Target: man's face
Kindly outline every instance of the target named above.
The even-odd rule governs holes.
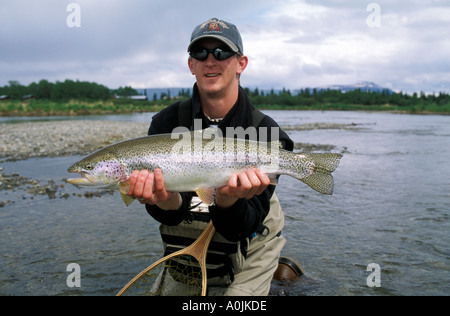
[[[213,54],[209,54],[205,61],[200,61],[190,57],[188,63],[192,74],[196,76],[198,89],[211,96],[220,96],[224,93],[228,93],[233,88],[237,88],[239,84],[239,76],[244,70],[247,65],[247,57],[244,56],[237,58],[236,55],[222,61],[219,61],[214,58]],[[220,47],[224,47],[224,43],[215,39],[204,39],[195,45],[198,47],[209,49],[214,49]]]

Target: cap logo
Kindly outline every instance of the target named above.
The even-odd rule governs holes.
[[[207,25],[207,30],[203,32],[221,32],[222,30],[223,29],[229,29],[228,25],[222,21],[220,20],[214,19],[210,19],[202,24],[200,27],[200,29],[204,29]]]
[[[213,22],[209,24],[208,27],[208,31],[218,31],[220,32],[221,30],[218,24],[214,22]]]

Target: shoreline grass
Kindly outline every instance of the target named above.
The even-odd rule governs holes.
[[[47,100],[28,100],[24,101],[14,100],[6,100],[0,102],[0,116],[6,117],[11,116],[68,116],[114,114],[123,114],[141,112],[158,112],[177,100],[143,101],[119,101],[115,100],[101,101],[92,101],[72,100],[65,102],[59,102]],[[331,103],[322,103],[324,104],[302,105],[262,104],[256,105],[257,108],[264,110],[307,110],[330,111],[352,111],[389,112],[409,114],[425,114],[450,115],[450,105],[445,105],[441,106],[435,105],[425,105],[421,104],[408,106],[400,106],[388,104],[369,105],[357,104]]]
[[[88,101],[72,100],[65,102],[58,102],[46,100],[35,100],[25,101],[10,100],[0,102],[0,116],[6,117],[7,116],[67,116],[90,115],[113,114],[123,114],[137,112],[158,112],[168,105],[149,104],[148,102],[142,102],[118,104],[113,101]]]
[[[379,112],[385,112],[407,114],[427,114],[446,115],[450,115],[450,105],[443,107],[434,106],[424,107],[420,105],[414,105],[407,107],[389,104],[373,105],[354,104],[332,103],[321,104],[306,106],[302,106],[294,105],[296,106],[284,105],[262,105],[256,106],[260,109],[267,110],[304,110],[327,111],[356,111]]]

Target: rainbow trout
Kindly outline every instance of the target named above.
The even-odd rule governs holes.
[[[342,155],[334,153],[317,154],[313,153],[295,153],[282,149],[279,142],[258,142],[249,140],[232,138],[223,138],[211,129],[190,132],[166,134],[149,136],[128,140],[105,147],[91,154],[69,167],[68,172],[81,174],[81,178],[68,179],[67,182],[79,186],[103,188],[119,188],[123,201],[128,206],[135,200],[127,195],[129,188],[129,177],[134,170],[147,170],[152,171],[158,168],[162,170],[167,191],[180,192],[196,192],[202,201],[209,205],[213,202],[215,189],[226,185],[231,174],[240,172],[250,168],[258,168],[267,174],[274,185],[278,175],[288,175],[302,181],[313,189],[321,193],[331,195],[333,191],[333,178],[331,174],[337,167]]]

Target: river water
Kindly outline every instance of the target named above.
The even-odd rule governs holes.
[[[343,129],[294,129],[288,133],[295,142],[329,145],[334,145],[333,152],[345,153],[335,174],[335,192],[331,197],[318,194],[299,181],[283,176],[277,189],[287,221],[283,233],[287,240],[282,255],[295,259],[307,274],[297,282],[284,286],[284,294],[296,295],[450,295],[450,117],[358,112],[280,111],[266,111],[281,125],[297,125],[320,122],[350,126]],[[104,192],[100,195],[85,195],[86,190],[63,184],[67,167],[81,157],[73,156],[0,163],[6,174],[18,173],[22,176],[45,183],[52,179],[58,188],[55,194],[33,195],[22,189],[0,191],[0,201],[9,201],[0,211],[0,295],[113,295],[135,275],[148,265],[160,258],[162,250],[157,224],[137,202],[126,208],[122,203],[119,194]],[[95,119],[142,121],[149,120],[151,114],[99,117]],[[67,268],[73,262],[80,267],[80,287],[69,287],[73,270]]]

